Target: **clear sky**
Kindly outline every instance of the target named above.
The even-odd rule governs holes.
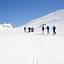
[[[19,26],[24,24],[33,19],[46,15],[56,10],[60,9],[64,9],[64,0],[0,0],[0,23],[11,23],[16,26]]]

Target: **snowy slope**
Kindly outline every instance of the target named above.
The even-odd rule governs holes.
[[[25,27],[29,28],[27,27],[34,27],[36,32],[36,29],[38,31],[40,29],[41,30],[41,28],[39,28],[43,23],[44,24],[46,24],[45,27],[48,26],[50,26],[51,29],[53,25],[56,26],[56,30],[57,34],[62,34],[63,33],[64,35],[64,27],[63,29],[64,25],[64,9],[60,9],[62,10],[58,10],[47,15],[33,20],[28,22],[28,23],[20,27],[17,27],[13,30],[17,31],[23,31],[23,27],[27,26]],[[20,30],[20,29],[21,29],[22,30]],[[59,31],[59,29],[60,29],[60,30]]]
[[[47,15],[36,19],[31,21],[25,25],[27,26],[31,26],[38,27],[43,24],[51,24],[52,22],[53,25],[57,25],[56,24],[61,22],[62,23],[64,19],[64,9],[60,10],[58,10]]]
[[[57,29],[57,33],[64,33],[63,31],[64,31],[64,28],[63,27],[64,27],[64,9],[61,10],[57,10],[58,11],[53,12],[45,16],[44,16],[31,21],[25,25],[27,27],[31,26],[32,27],[38,28],[39,26],[41,26],[42,24],[46,24],[46,26],[48,25],[48,26],[50,26],[51,29],[53,25],[56,26]],[[61,29],[59,30],[59,29]],[[60,32],[59,32],[60,31]]]
[[[61,31],[60,30],[61,30],[64,30],[64,23],[62,22],[64,22],[63,18],[64,20],[64,16],[63,13],[64,15],[64,10],[62,9],[63,10],[56,11],[46,16],[36,19],[31,21],[25,25],[24,26],[34,26],[36,29],[37,27],[36,31],[33,33],[24,33],[23,31],[23,25],[22,27],[13,28],[12,30],[6,31],[0,31],[0,64],[64,64],[64,35],[63,33],[64,31],[59,32]],[[43,35],[40,30],[42,28],[38,28],[41,24],[42,26],[42,23],[45,23],[51,27],[53,26],[51,25],[55,25],[57,27],[57,35],[56,35],[48,34],[50,35],[45,34]],[[59,26],[60,28],[61,29],[59,30],[58,30]]]
[[[54,35],[56,36],[50,35],[38,35],[21,33],[17,32],[19,33],[15,32],[0,32],[0,64],[64,64],[64,36],[62,35]]]

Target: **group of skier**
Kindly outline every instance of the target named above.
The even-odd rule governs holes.
[[[55,29],[56,31],[56,27],[54,25],[52,29],[53,29],[53,35],[57,34],[56,33]],[[49,34],[49,30],[50,30],[49,26],[46,27],[47,30],[47,34]],[[44,31],[45,29],[43,25],[42,30],[42,31],[44,35]]]
[[[47,34],[49,34],[49,31],[50,29],[48,25],[45,29],[44,26],[42,26],[42,29],[43,35],[46,28],[47,30]],[[32,27],[28,27],[28,33],[29,32],[34,32],[34,28]],[[55,29],[56,31],[56,27],[54,25],[52,29],[53,29],[53,35],[57,34],[56,33]],[[25,26],[24,28],[24,31],[25,33],[27,28]]]
[[[32,27],[28,27],[28,32],[34,32],[34,28]],[[27,28],[25,27],[24,27],[24,31],[25,33]]]

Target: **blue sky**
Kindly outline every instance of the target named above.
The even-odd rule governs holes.
[[[64,9],[64,0],[0,0],[0,23],[11,23],[16,26],[19,26],[24,24],[33,19],[46,15],[56,10],[63,9]]]

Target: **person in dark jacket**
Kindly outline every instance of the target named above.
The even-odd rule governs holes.
[[[34,28],[32,26],[31,31],[32,32],[34,32]]]
[[[28,32],[31,32],[31,28],[29,26],[28,28]]]
[[[27,28],[25,27],[24,27],[24,31],[25,33]]]
[[[49,34],[49,26],[46,27],[47,31],[47,34]]]
[[[53,26],[53,35],[57,34],[56,33],[56,30],[55,32],[56,28],[57,27]]]
[[[44,33],[44,27],[43,25],[42,29],[43,35]]]

